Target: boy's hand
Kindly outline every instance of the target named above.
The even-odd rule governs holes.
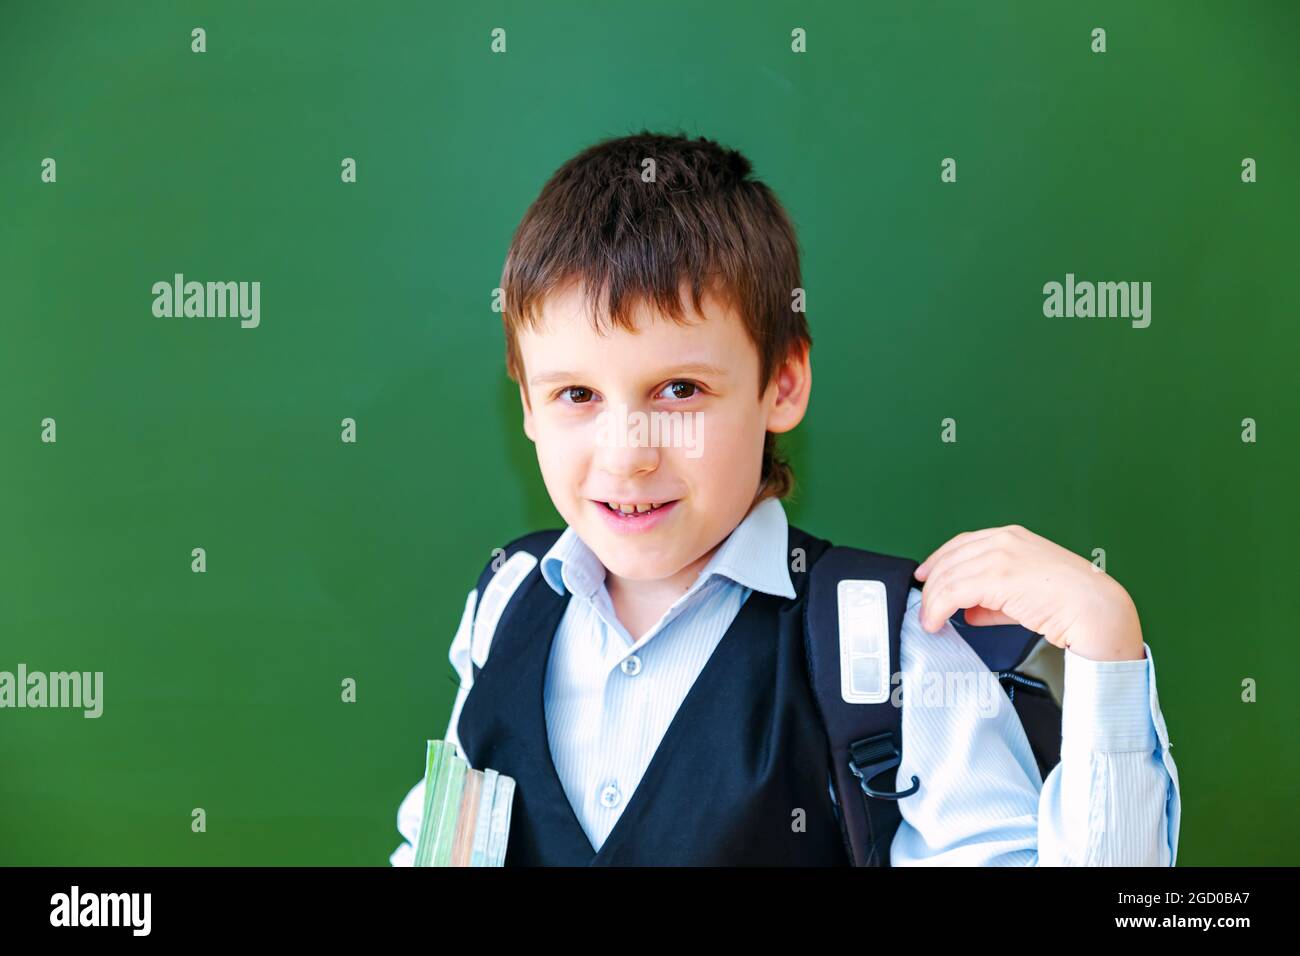
[[[942,545],[919,566],[914,576],[924,582],[919,620],[926,631],[935,632],[960,608],[966,608],[966,621],[973,625],[1017,624],[1042,635],[1053,644],[1094,660],[1140,660],[1146,656],[1137,610],[1129,594],[1119,583],[1082,557],[1018,525],[961,533]]]

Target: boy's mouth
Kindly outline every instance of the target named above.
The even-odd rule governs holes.
[[[666,518],[673,509],[679,499],[664,502],[624,503],[593,501],[593,505],[602,515],[607,524],[616,531],[622,533],[648,530]]]

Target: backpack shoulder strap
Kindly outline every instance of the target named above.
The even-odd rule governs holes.
[[[900,637],[906,602],[918,561],[847,547],[829,547],[809,569],[809,589],[805,605],[805,639],[811,683],[828,738],[832,760],[832,782],[846,844],[854,866],[887,866],[890,843],[902,816],[896,802],[916,792],[920,784],[916,777],[896,788],[896,769],[902,759],[901,710],[891,700],[892,689],[901,666]]]
[[[494,634],[506,610],[516,595],[528,591],[520,586],[538,567],[541,559],[563,532],[559,529],[546,529],[521,536],[508,543],[504,548],[494,549],[492,557],[480,573],[476,587],[476,601],[472,616],[471,659],[475,680],[486,661]]]
[[[846,844],[854,865],[888,866],[890,845],[902,817],[898,803],[925,786],[915,775],[905,782],[896,779],[902,752],[902,690],[892,691],[901,678],[901,629],[911,589],[925,586],[913,577],[918,561],[849,547],[831,547],[810,567],[808,595],[805,606],[805,640],[814,695],[826,727],[832,760],[832,783]],[[1040,636],[1018,625],[976,626],[967,624],[961,609],[950,619],[958,632],[996,675],[1011,699],[1044,776],[1059,759],[1060,717],[1059,695],[1053,700],[1048,683],[1031,673],[1028,664],[1054,649]]]

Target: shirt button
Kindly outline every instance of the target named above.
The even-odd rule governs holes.
[[[612,808],[618,804],[621,798],[621,794],[616,785],[610,784],[604,788],[600,797],[602,805],[608,808]]]
[[[632,654],[625,658],[621,663],[621,668],[624,673],[629,676],[636,676],[641,670],[641,660],[638,655]]]

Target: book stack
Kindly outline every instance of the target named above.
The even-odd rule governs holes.
[[[454,742],[430,740],[427,747],[423,813],[413,866],[503,866],[516,780],[491,769],[475,770],[458,754]]]

